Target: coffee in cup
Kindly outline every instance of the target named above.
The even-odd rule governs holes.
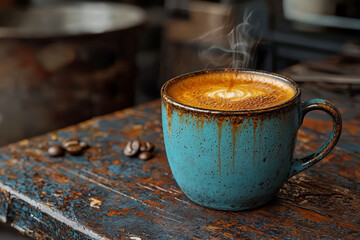
[[[340,113],[330,102],[320,99],[313,99],[303,103],[300,99],[301,92],[299,86],[292,80],[280,75],[256,70],[228,69],[217,69],[196,72],[182,75],[174,78],[165,83],[161,90],[162,102],[162,120],[165,148],[170,167],[177,183],[184,193],[194,202],[204,206],[220,210],[241,210],[255,208],[268,202],[273,198],[286,180],[296,174],[312,166],[326,156],[334,147],[340,136],[342,124]],[[297,134],[306,113],[313,110],[320,110],[329,114],[333,122],[333,130],[329,140],[315,153],[300,159],[294,157]]]
[[[265,108],[277,105],[290,99],[295,95],[295,91],[293,87],[285,82],[272,77],[265,76],[249,73],[244,73],[240,72],[236,74],[228,72],[218,72],[214,73],[202,74],[201,77],[197,76],[190,76],[181,80],[176,82],[167,88],[168,96],[181,103],[198,108],[227,111],[238,111]]]

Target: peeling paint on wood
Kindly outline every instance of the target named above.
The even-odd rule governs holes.
[[[61,130],[6,146],[0,149],[0,220],[8,223],[23,233],[37,239],[183,239],[261,239],[268,238],[305,239],[360,239],[360,221],[360,161],[360,100],[352,100],[344,94],[331,93],[324,97],[334,102],[341,109],[344,120],[344,130],[340,140],[332,154],[315,166],[287,181],[275,199],[264,207],[253,210],[237,212],[217,211],[201,207],[188,200],[175,183],[168,165],[163,144],[160,116],[160,102],[156,101],[134,108],[124,110],[90,120]],[[299,133],[297,153],[303,156],[317,149],[326,139],[331,130],[331,122],[317,114],[311,114],[304,120],[304,124]],[[81,156],[49,157],[46,151],[49,145],[58,144],[64,139],[77,136],[91,145]],[[122,154],[123,143],[138,137],[156,143],[155,157],[146,162],[135,158],[128,158]],[[321,95],[315,88],[308,87],[304,90],[305,95],[310,92],[308,98]]]

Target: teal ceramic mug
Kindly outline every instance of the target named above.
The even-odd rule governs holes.
[[[340,113],[330,102],[320,99],[315,99],[302,103],[300,88],[295,82],[283,76],[266,72],[254,70],[228,69],[219,69],[215,70],[200,71],[175,77],[164,84],[161,91],[162,103],[162,119],[165,148],[170,167],[176,181],[186,196],[194,202],[206,207],[221,210],[241,210],[255,208],[264,204],[272,199],[287,179],[319,162],[333,149],[341,134],[342,122]],[[205,109],[191,106],[178,102],[169,96],[168,90],[174,83],[190,77],[202,77],[220,72],[228,74],[249,73],[254,75],[274,78],[275,80],[284,82],[293,88],[295,93],[291,99],[277,105],[261,109],[237,111],[224,111]],[[329,140],[316,152],[301,159],[294,158],[294,151],[296,143],[297,134],[306,113],[313,110],[320,110],[329,114],[333,122],[333,129]]]

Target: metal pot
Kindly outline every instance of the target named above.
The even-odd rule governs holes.
[[[0,10],[0,144],[2,144],[49,131],[102,114],[133,105],[134,100],[135,57],[137,41],[141,27],[145,21],[145,12],[137,7],[124,4],[106,3],[92,3],[82,2],[57,5],[30,7],[23,9]]]

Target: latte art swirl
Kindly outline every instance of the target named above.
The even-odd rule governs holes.
[[[235,101],[244,100],[248,98],[254,97],[261,96],[265,94],[264,92],[258,89],[247,89],[246,91],[238,89],[217,89],[219,90],[214,90],[206,92],[205,95],[212,98],[216,99],[223,98],[221,99],[226,99],[231,101]]]

